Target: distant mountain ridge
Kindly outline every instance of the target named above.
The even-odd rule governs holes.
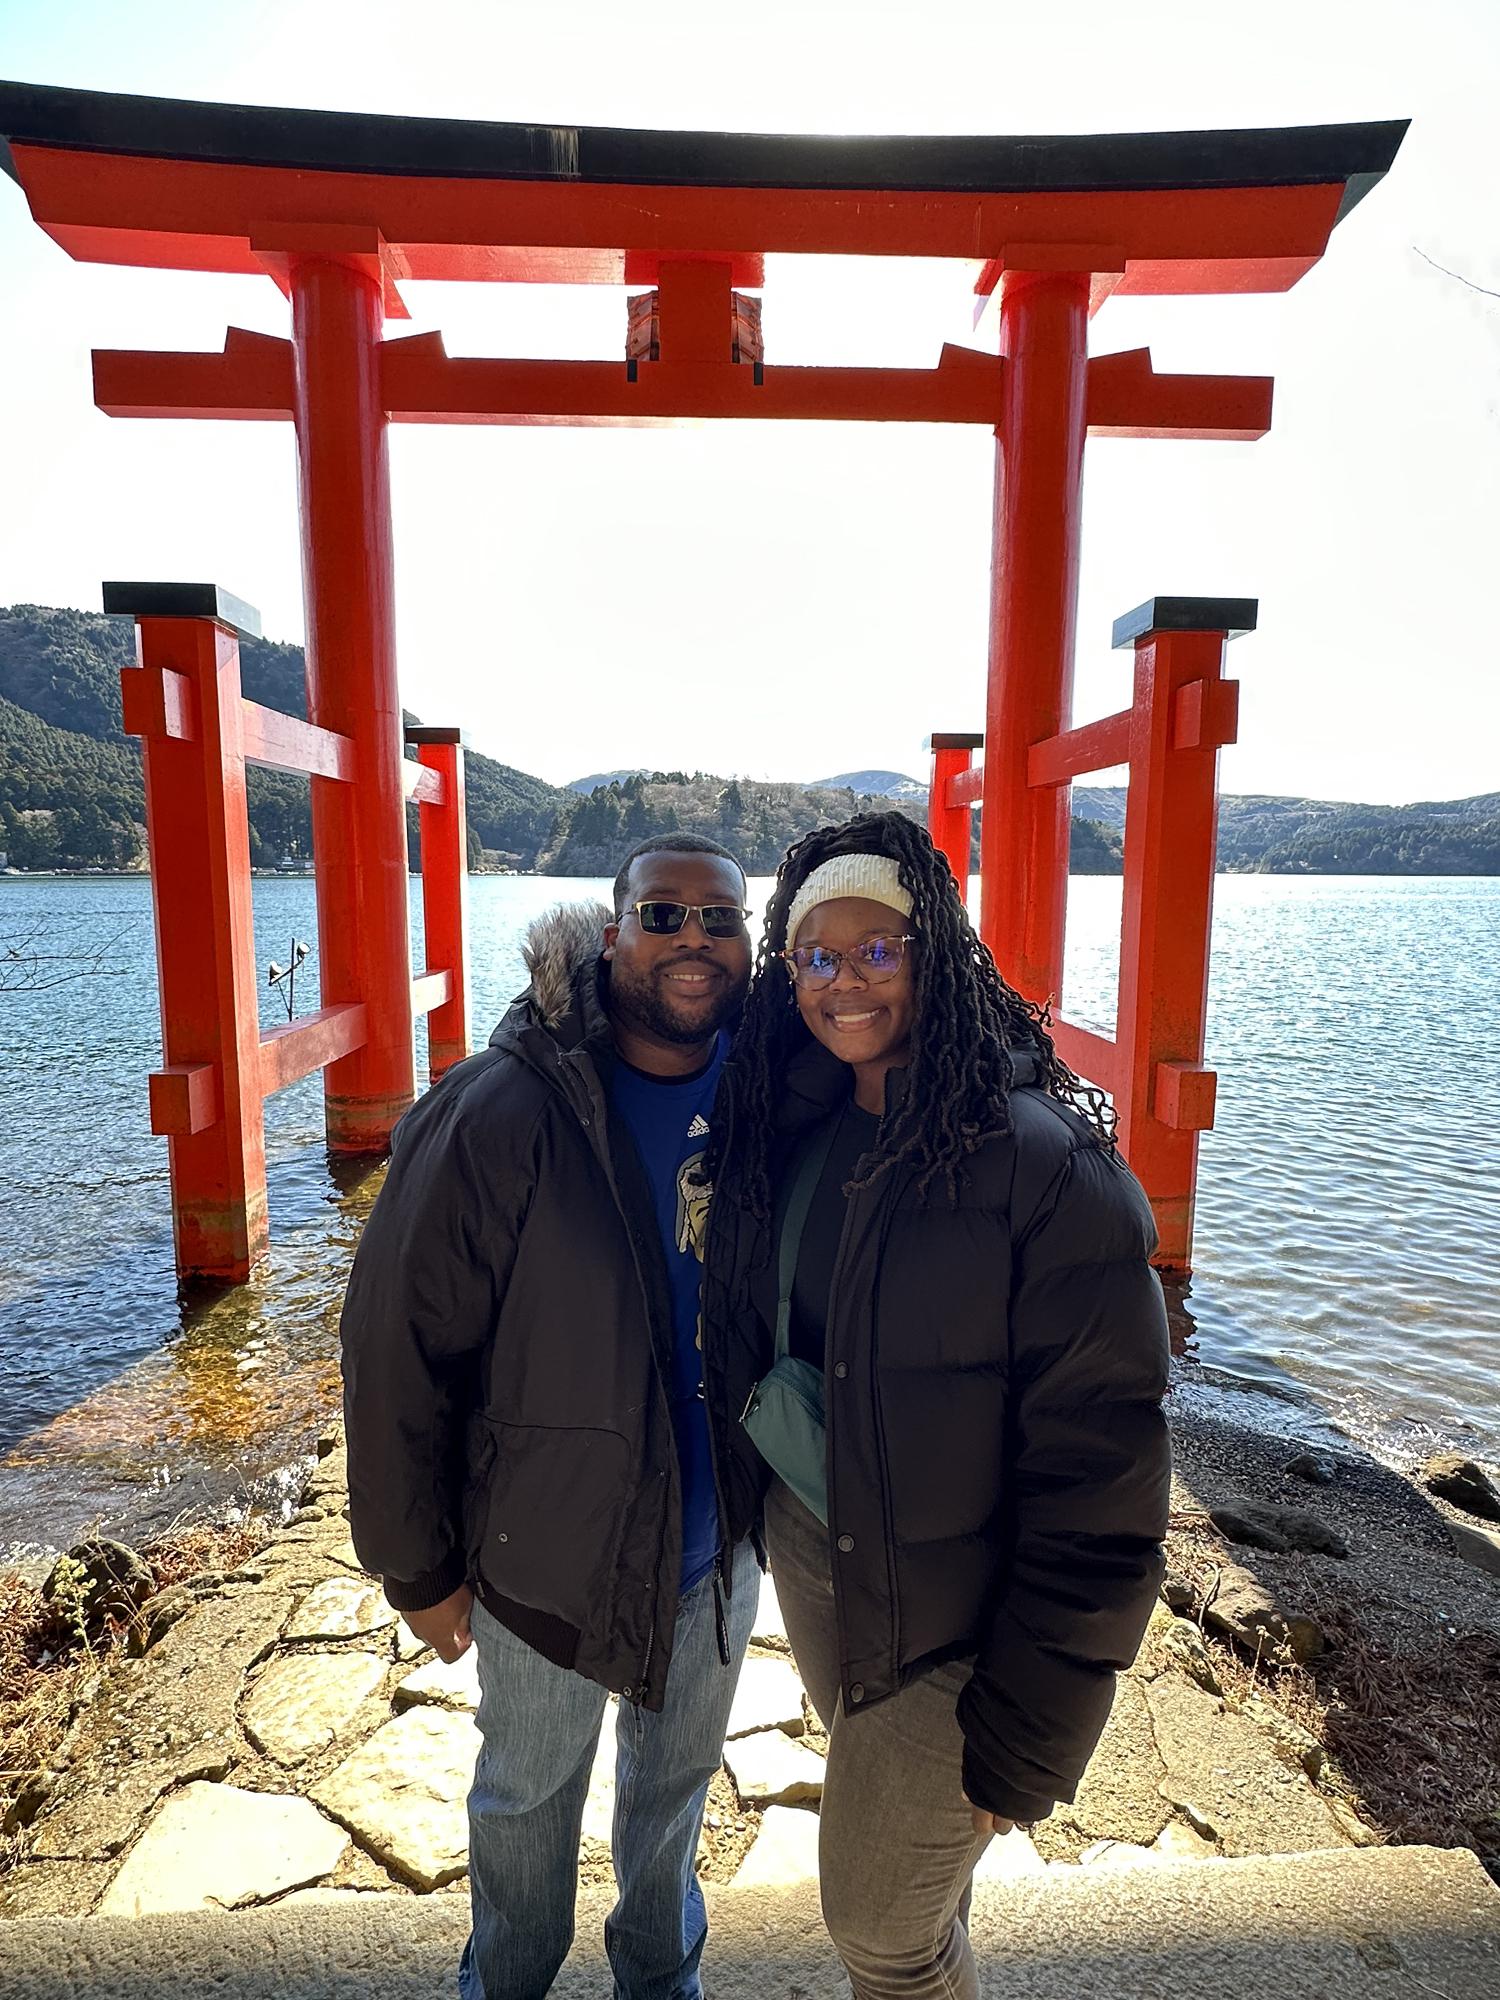
[[[885,770],[865,770],[812,781],[814,787],[828,789],[853,789],[861,794],[895,800],[921,800],[925,809],[929,788],[928,784],[897,772]]]
[[[130,623],[72,609],[19,605],[0,609],[0,848],[18,868],[144,867],[144,806],[139,743],[122,732],[118,674],[134,658]],[[753,874],[772,872],[787,847],[810,829],[863,811],[898,809],[924,819],[928,792],[920,781],[895,771],[858,770],[816,784],[770,783],[697,772],[624,769],[558,786],[470,749],[465,758],[470,863],[578,875],[611,874],[623,849],[650,834],[686,828],[703,832],[739,853]],[[1473,798],[1396,807],[1254,795],[1221,800],[1220,868],[1283,873],[1500,874],[1500,791]],[[290,775],[251,769],[248,782],[252,860],[304,862],[311,852],[307,783]],[[1078,786],[1073,791],[1073,872],[1120,871],[1125,789]],[[291,715],[305,715],[305,655],[296,644],[246,640],[240,650],[245,695]]]

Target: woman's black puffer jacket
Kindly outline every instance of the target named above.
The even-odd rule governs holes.
[[[975,1671],[959,1702],[966,1792],[975,1805],[1026,1822],[1072,1797],[1108,1717],[1116,1675],[1133,1661],[1160,1584],[1171,1469],[1162,1402],[1168,1372],[1168,1332],[1160,1284],[1149,1262],[1157,1235],[1141,1186],[1078,1114],[1033,1086],[1034,1059],[1018,1054],[1012,1135],[989,1142],[967,1162],[955,1207],[939,1188],[919,1203],[913,1172],[897,1167],[849,1199],[830,1305],[826,1356],[831,1560],[837,1601],[843,1706],[848,1713],[892,1695],[920,1664],[973,1654]],[[705,1349],[715,1407],[739,1410],[770,1361],[776,1285],[770,1225],[751,1216],[739,1196],[732,1139],[715,1194],[705,1279]],[[774,1160],[783,1167],[800,1137],[848,1096],[849,1068],[811,1041],[789,1065]],[[740,1487],[766,1472],[743,1432],[732,1442]],[[904,1088],[905,1072],[891,1072],[887,1091]]]

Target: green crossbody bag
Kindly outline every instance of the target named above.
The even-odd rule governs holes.
[[[741,1424],[768,1465],[823,1524],[827,1524],[825,1390],[823,1370],[790,1353],[790,1313],[797,1260],[812,1200],[833,1145],[839,1121],[832,1119],[826,1136],[810,1148],[800,1164],[782,1225],[779,1246],[779,1285],[773,1366],[754,1388],[741,1418]]]

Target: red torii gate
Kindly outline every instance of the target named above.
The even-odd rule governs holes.
[[[994,588],[982,840],[983,928],[1009,976],[1037,999],[1058,992],[1067,860],[1068,774],[1039,785],[1028,760],[1069,728],[1084,437],[1257,438],[1269,427],[1271,383],[1263,378],[1157,377],[1146,352],[1088,358],[1087,320],[1111,294],[1283,291],[1316,264],[1337,221],[1391,166],[1405,123],[1057,138],[806,138],[496,124],[217,105],[0,83],[0,162],[23,187],[37,223],[79,260],[270,275],[292,302],[290,341],[229,330],[222,354],[95,353],[95,400],[111,415],[292,420],[298,441],[311,729],[346,739],[350,783],[312,780],[324,1002],[349,1014],[324,1067],[329,1146],[337,1153],[379,1152],[415,1091],[386,431],[388,421],[645,425],[718,417],[977,423],[997,435]],[[970,264],[981,309],[998,301],[999,355],[945,345],[933,370],[776,367],[753,357],[754,315],[736,289],[763,284],[765,254],[936,256]],[[406,316],[398,285],[408,277],[652,287],[648,339],[622,362],[451,359],[437,334],[385,341],[384,320]],[[174,1141],[174,1207],[208,1219],[178,1257],[186,1269],[241,1277],[265,1243],[264,1211],[233,1229]],[[223,1125],[227,1083],[216,1055],[193,1114]],[[148,598],[142,611],[142,660],[170,640]],[[168,1010],[170,933],[157,878],[158,932]],[[223,861],[243,902],[248,854]],[[210,616],[204,632],[230,635],[234,620]]]

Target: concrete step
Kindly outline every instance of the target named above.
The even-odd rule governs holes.
[[[1407,1848],[1332,1851],[1115,1869],[1060,1869],[977,1886],[972,1928],[985,2000],[1178,2000],[1182,1995],[1275,1993],[1278,2000],[1495,2000],[1500,1993],[1500,1894],[1468,1852]],[[9,2000],[376,2000],[453,2000],[457,1959],[467,1928],[467,1900],[458,1893],[421,1898],[345,1894],[247,1911],[128,1919],[22,1919],[0,1927],[0,1992]],[[821,1923],[813,1885],[787,1889],[713,1891],[705,1983],[714,2000],[847,2000],[848,1990]],[[553,1992],[562,2000],[599,2000],[611,1990],[599,1943],[608,1896],[593,1890],[580,1898],[577,1945]]]

